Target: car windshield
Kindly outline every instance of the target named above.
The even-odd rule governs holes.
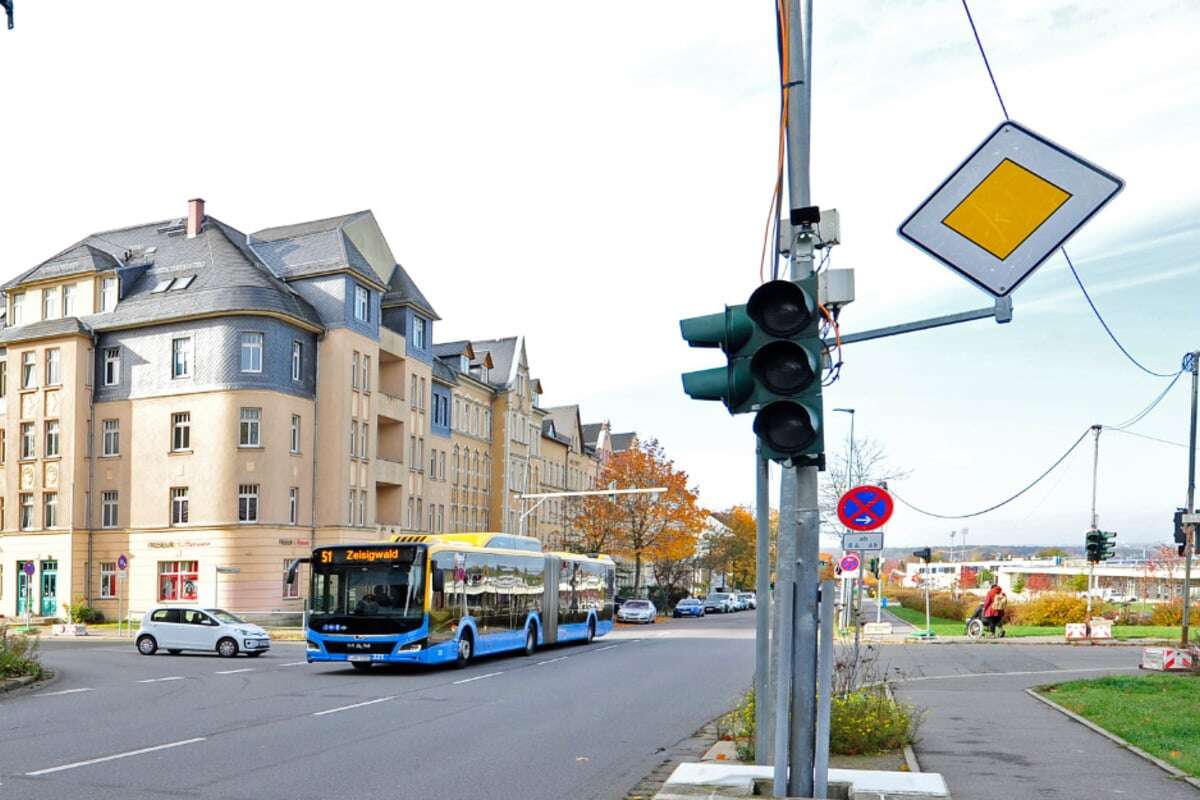
[[[631,600],[633,601],[628,601],[625,605],[630,608],[644,608],[649,607],[649,602],[642,600]]]
[[[699,604],[697,600],[689,598],[689,599],[680,600],[679,605],[694,605]]]
[[[714,593],[709,595],[708,599],[713,600],[725,600],[728,596],[724,594]]]
[[[206,612],[222,623],[233,624],[245,624],[244,620],[222,609],[205,609]]]
[[[310,613],[314,615],[350,615],[363,617],[418,618],[424,614],[424,547],[402,546],[375,551],[364,548],[333,552],[329,562],[314,561],[312,569],[313,583],[310,598]]]

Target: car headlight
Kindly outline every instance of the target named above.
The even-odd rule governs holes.
[[[253,636],[254,634],[253,632],[247,629],[240,628],[236,630],[238,634],[244,636]]]

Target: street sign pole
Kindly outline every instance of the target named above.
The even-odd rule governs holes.
[[[1188,473],[1187,511],[1190,515],[1195,513],[1195,483],[1197,427],[1198,375],[1200,371],[1200,352],[1191,352],[1185,361],[1185,365],[1191,373],[1191,383],[1192,389],[1189,446]],[[1192,556],[1195,548],[1194,526],[1187,536],[1184,554],[1184,573],[1181,639],[1181,647],[1186,649],[1189,644],[1190,605]]]
[[[767,763],[770,749],[771,712],[770,694],[770,643],[771,593],[770,589],[769,460],[762,455],[760,447],[756,447],[756,590],[757,600],[756,623],[755,696],[755,746],[756,760],[760,763]]]
[[[1092,430],[1094,437],[1093,478],[1091,510],[1091,530],[1094,532],[1098,530],[1098,520],[1096,508],[1098,473],[1098,455],[1099,441],[1102,425],[1092,425]],[[1087,589],[1087,603],[1086,620],[1090,626],[1092,611],[1093,588],[1095,577],[1095,561],[1089,560],[1089,569]]]

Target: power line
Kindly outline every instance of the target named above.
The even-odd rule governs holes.
[[[1183,374],[1183,369],[1176,374],[1168,385],[1153,399],[1149,405],[1125,422],[1114,426],[1102,426],[1105,428],[1111,430],[1123,431],[1141,421],[1147,416],[1156,408],[1175,385]]]
[[[1085,299],[1099,322],[1111,340],[1126,358],[1143,372],[1156,377],[1171,378],[1179,373],[1162,373],[1149,369],[1130,353],[1128,349],[1120,342],[1096,306],[1085,287],[1064,246],[1060,248],[1069,268]],[[972,15],[967,0],[961,1],[979,51],[1005,120],[1011,120],[991,67],[988,57]]]
[[[1105,427],[1104,430],[1109,430],[1114,432],[1128,435],[1181,448],[1188,448],[1187,444],[1172,441],[1127,430],[1116,428],[1111,428]]]
[[[912,510],[924,515],[936,518],[949,520],[970,518],[986,514],[1012,502],[1025,494],[1049,475],[1073,452],[1090,432],[1091,427],[1083,431],[1075,442],[1047,469],[1033,481],[1007,499],[981,510],[965,514],[958,514],[950,515],[931,512],[917,507],[901,497],[889,487],[888,492],[897,500]]]

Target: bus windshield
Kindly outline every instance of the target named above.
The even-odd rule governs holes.
[[[312,590],[310,596],[310,616],[406,619],[420,619],[424,612],[424,546],[387,546],[386,559],[367,555],[382,551],[364,548],[324,551],[312,562]]]

